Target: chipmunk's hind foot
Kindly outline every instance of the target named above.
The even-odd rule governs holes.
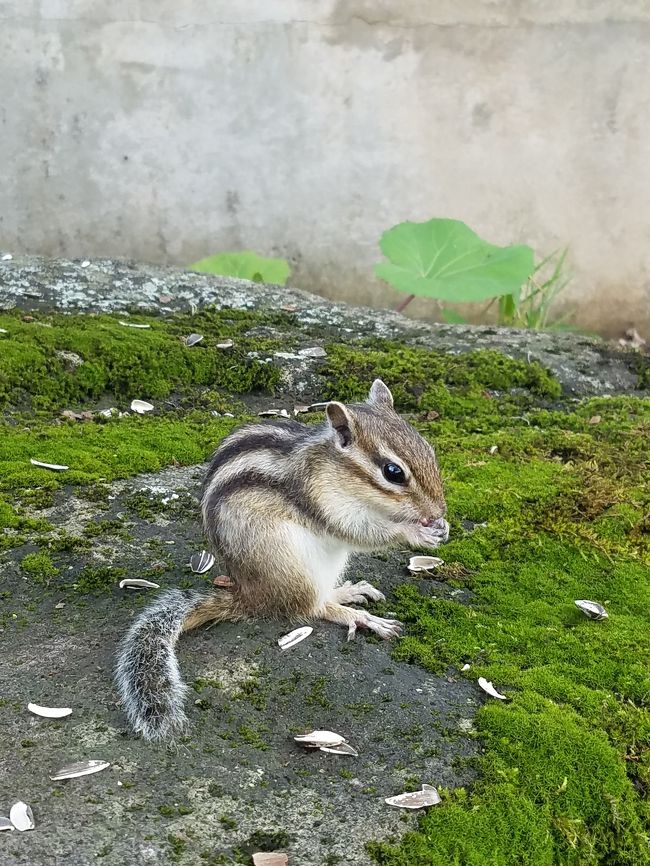
[[[376,633],[382,638],[387,640],[402,635],[403,624],[397,620],[378,617],[371,614],[367,611],[346,607],[338,603],[331,602],[326,604],[319,613],[321,618],[348,627],[348,640],[354,639],[358,628],[365,628]]]
[[[334,602],[341,604],[366,604],[368,600],[375,601],[381,601],[385,600],[384,594],[368,582],[362,581],[352,584],[350,580],[335,588],[332,594]]]

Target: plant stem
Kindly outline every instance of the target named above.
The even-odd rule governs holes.
[[[400,313],[407,307],[410,302],[414,299],[415,295],[410,295],[395,308],[395,312]]]

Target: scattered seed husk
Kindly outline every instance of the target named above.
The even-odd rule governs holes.
[[[305,405],[295,405],[293,411],[294,415],[302,414],[310,412],[309,411],[309,406]]]
[[[2,256],[2,261],[9,261],[13,259],[13,258],[12,254],[8,253]]]
[[[225,588],[228,588],[234,586],[234,583],[230,577],[224,575],[220,575],[215,577],[212,582],[214,586]]]
[[[81,262],[81,266],[82,268],[86,268],[90,265],[90,261],[89,260],[85,260]]]
[[[253,866],[288,866],[289,863],[287,854],[278,852],[257,852],[252,855]]]
[[[8,817],[0,816],[0,831],[14,831],[14,826]]]
[[[119,586],[120,589],[129,588],[127,589],[150,588],[160,588],[160,585],[154,582],[149,581],[145,579],[127,578],[120,581]]]
[[[56,719],[63,718],[70,715],[72,712],[72,708],[59,708],[40,706],[33,703],[29,703],[26,708],[34,714],[42,717]]]
[[[491,696],[500,700],[507,700],[507,696],[502,695],[496,690],[491,682],[482,677],[478,678],[478,683],[482,690]]]
[[[55,609],[57,609],[57,610],[65,608],[66,604],[65,602],[60,602],[55,605]]]
[[[588,423],[591,425],[596,425],[600,423],[602,419],[603,418],[599,415],[594,415],[589,419]]]
[[[34,816],[31,807],[22,801],[19,801],[12,805],[10,812],[10,820],[14,827],[21,832],[34,829],[35,827]]]
[[[98,413],[100,416],[109,418],[113,416],[114,414],[118,414],[118,409],[114,407],[110,407],[112,408],[107,408],[99,411]]]
[[[217,343],[216,344],[216,348],[222,350],[226,350],[232,348],[234,345],[234,341],[230,339]]]
[[[189,564],[191,569],[194,573],[201,574],[205,573],[211,569],[215,562],[215,557],[209,552],[204,550],[199,553],[193,555],[190,560]]]
[[[411,574],[428,573],[444,564],[444,560],[438,557],[419,555],[410,558],[408,566],[408,569]]]
[[[199,343],[204,339],[203,335],[196,333],[192,333],[186,337],[184,341],[186,346],[191,347]]]
[[[355,757],[359,755],[358,751],[346,742],[344,742],[336,746],[321,746],[320,751],[333,754],[355,756]]]
[[[151,329],[151,324],[135,323],[129,322],[119,320],[120,325],[132,328],[141,329]]]
[[[323,730],[316,730],[306,734],[294,737],[295,741],[308,748],[320,749],[322,746],[331,747],[340,745],[345,742],[345,738],[341,735],[334,732]]]
[[[7,332],[8,334],[8,330],[3,328],[0,328],[0,333],[6,334]]]
[[[308,407],[308,411],[313,412],[320,411],[324,411],[328,404],[328,402],[317,402],[312,404]]]
[[[313,633],[313,627],[309,626],[305,626],[296,629],[278,639],[278,645],[284,650],[291,648],[309,636]]]
[[[575,605],[589,618],[596,621],[600,621],[608,618],[608,614],[605,608],[601,604],[588,600],[575,600]]]
[[[384,799],[388,805],[400,808],[415,810],[430,807],[440,803],[441,799],[436,788],[429,785],[422,785],[422,790],[415,792],[408,792]]]
[[[130,409],[138,414],[144,414],[153,410],[154,406],[146,401],[135,399],[131,402]]]
[[[67,765],[48,778],[53,781],[65,780],[84,776],[96,773],[102,771],[110,766],[110,762],[99,760],[86,760]]]
[[[64,471],[69,469],[69,466],[60,464],[52,464],[44,462],[39,461],[34,459],[30,459],[30,463],[35,466],[48,469],[55,471]]]
[[[462,672],[465,672],[469,670],[471,666],[469,663],[465,663],[461,669]]]
[[[272,408],[266,410],[260,411],[258,414],[259,417],[271,417],[278,416],[287,418],[290,417],[288,411],[285,409],[280,409]]]

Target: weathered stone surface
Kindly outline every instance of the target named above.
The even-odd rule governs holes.
[[[349,340],[357,336],[376,336],[403,340],[407,343],[455,352],[484,348],[498,349],[512,358],[537,360],[554,372],[568,394],[576,396],[633,392],[636,386],[635,354],[621,351],[595,338],[564,332],[534,332],[495,327],[431,324],[409,319],[393,312],[350,307],[295,289],[252,283],[242,280],[211,276],[127,261],[97,260],[82,269],[81,262],[33,257],[15,257],[12,261],[0,263],[0,308],[56,308],[61,310],[122,311],[132,309],[187,312],[191,309],[211,305],[244,309],[292,309],[298,323],[329,328]]]
[[[466,760],[478,752],[478,743],[467,736],[467,726],[484,697],[475,685],[451,671],[449,677],[434,677],[414,666],[393,662],[388,645],[361,633],[348,644],[344,628],[317,622],[312,636],[290,651],[280,651],[276,640],[294,626],[287,622],[227,624],[186,635],[178,647],[185,681],[193,685],[187,705],[191,725],[187,737],[168,749],[143,743],[127,730],[111,684],[114,650],[134,614],[153,597],[153,590],[119,591],[109,595],[79,597],[74,591],[53,593],[25,580],[18,566],[27,546],[0,562],[0,584],[11,593],[9,622],[4,625],[0,729],[2,733],[0,814],[19,798],[33,806],[37,827],[32,834],[4,834],[0,841],[1,866],[84,866],[96,860],[109,865],[158,864],[249,863],[252,851],[261,849],[260,834],[279,835],[295,866],[371,863],[364,849],[366,841],[402,832],[415,821],[386,806],[383,798],[402,791],[412,778],[452,788],[473,779]],[[95,538],[92,551],[68,556],[71,583],[84,567],[123,569],[136,578],[156,562],[161,574],[150,578],[167,588],[180,585],[209,586],[216,569],[201,578],[189,572],[189,555],[202,547],[198,517],[187,496],[197,492],[204,467],[171,470],[114,484],[110,511],[75,497],[64,497],[40,515],[70,535],[80,535],[92,520],[124,519],[129,539],[105,533]],[[405,554],[396,553],[383,561],[366,555],[357,559],[348,577],[374,581],[390,596],[391,586],[407,578]],[[340,731],[360,751],[358,759],[308,752],[294,744],[292,735],[316,728]],[[48,775],[69,763],[90,758],[109,760],[112,767],[97,776],[52,783]],[[73,707],[73,715],[58,722],[32,716],[26,708],[28,702]],[[140,519],[129,502],[134,491],[157,503],[157,517]],[[430,579],[419,582],[423,593],[446,597],[458,592]]]

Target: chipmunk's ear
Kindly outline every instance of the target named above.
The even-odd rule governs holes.
[[[338,444],[342,447],[346,447],[350,445],[353,439],[353,422],[350,414],[347,408],[341,402],[332,401],[327,404],[326,409],[326,413],[330,426],[336,433]]]
[[[369,392],[368,403],[378,408],[393,408],[393,397],[390,390],[381,379],[377,378],[373,383]]]

